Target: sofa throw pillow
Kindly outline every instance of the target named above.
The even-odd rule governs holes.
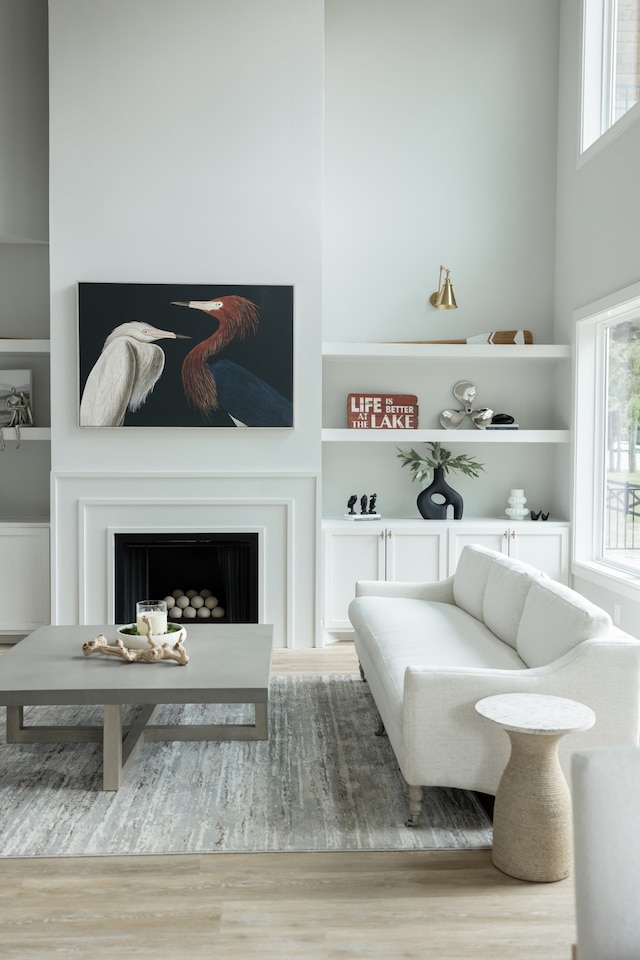
[[[517,649],[517,634],[525,603],[530,588],[535,579],[539,578],[540,574],[532,568],[504,556],[495,560],[489,573],[484,595],[483,614],[485,625],[502,641]]]
[[[453,581],[454,600],[456,605],[477,619],[483,622],[483,615],[484,593],[490,569],[496,556],[495,552],[476,544],[464,546],[459,558]]]
[[[529,667],[536,667],[552,662],[586,639],[607,636],[613,624],[609,615],[576,592],[556,581],[548,580],[533,583],[527,595],[517,635],[517,652]]]

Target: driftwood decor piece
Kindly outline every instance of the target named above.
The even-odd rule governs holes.
[[[160,660],[174,660],[180,665],[188,664],[189,658],[184,646],[184,631],[180,630],[176,642],[159,644],[150,639],[148,641],[149,645],[148,649],[134,649],[126,647],[123,641],[118,637],[115,644],[110,645],[106,637],[101,634],[92,640],[85,642],[82,647],[82,652],[87,657],[95,653],[117,657],[127,662],[156,662]]]

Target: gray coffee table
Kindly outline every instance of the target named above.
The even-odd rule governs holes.
[[[0,659],[0,704],[7,707],[7,743],[103,741],[103,790],[118,790],[127,769],[144,741],[259,740],[268,739],[268,703],[273,627],[262,624],[198,625],[188,634],[185,646],[191,662],[184,666],[168,660],[151,663],[128,663],[114,657],[95,655],[85,658],[81,644],[103,633],[111,644],[116,639],[114,626],[43,626],[18,643]],[[243,703],[255,705],[254,724],[204,724],[152,725],[161,705],[190,703]],[[103,726],[25,726],[23,707],[31,705],[104,705]],[[122,727],[122,705],[138,705],[142,708],[129,728]]]

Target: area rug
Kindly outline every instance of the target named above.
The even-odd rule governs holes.
[[[5,744],[3,709],[0,748],[0,857],[36,857],[255,852],[366,851],[487,848],[492,842],[491,822],[474,793],[438,788],[425,789],[423,825],[415,829],[406,828],[407,790],[387,738],[374,736],[378,718],[367,685],[354,676],[293,676],[271,679],[268,742],[146,743],[129,769],[123,785],[117,792],[103,792],[101,744]],[[182,719],[197,722],[252,722],[252,707],[188,705],[184,707],[164,707],[158,724]],[[101,709],[85,707],[69,708],[25,707],[25,721],[38,724],[101,722]]]

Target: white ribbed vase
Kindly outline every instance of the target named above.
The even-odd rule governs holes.
[[[522,520],[528,516],[528,511],[525,505],[527,501],[523,489],[512,489],[508,498],[509,507],[505,511],[506,515],[513,520]]]

